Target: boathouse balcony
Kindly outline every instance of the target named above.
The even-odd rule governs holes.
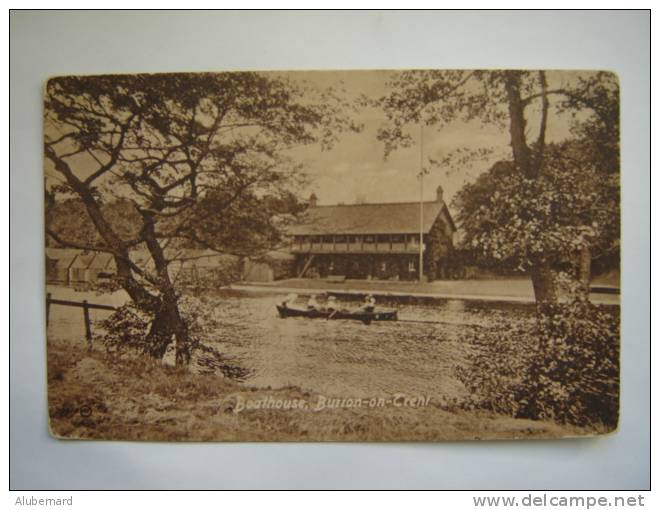
[[[362,236],[350,235],[318,236],[296,236],[291,247],[292,253],[315,253],[319,254],[330,253],[382,253],[415,254],[419,253],[419,235],[411,234],[408,235],[366,235]]]

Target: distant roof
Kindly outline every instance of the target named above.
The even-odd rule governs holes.
[[[301,223],[290,228],[290,233],[294,235],[355,234],[394,234],[417,233],[420,229],[420,202],[409,202],[407,203],[390,203],[323,206],[313,207],[307,210]],[[423,202],[423,232],[428,233],[439,215],[444,210],[452,229],[456,230],[453,221],[443,201]]]
[[[52,248],[48,247],[50,248],[46,248],[46,256],[48,259],[55,260],[58,267],[63,268],[69,268],[80,252],[80,250],[71,249],[63,248]]]
[[[79,252],[73,263],[72,263],[70,267],[80,269],[87,269],[95,256],[95,252],[88,252],[82,251],[84,252]]]
[[[115,265],[114,261],[114,257],[112,254],[105,252],[97,252],[92,260],[89,265],[89,268],[98,269],[114,269]]]

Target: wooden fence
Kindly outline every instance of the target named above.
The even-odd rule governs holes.
[[[85,327],[85,335],[88,345],[88,347],[91,351],[92,345],[92,336],[91,323],[89,311],[94,309],[99,310],[108,310],[115,311],[116,307],[108,305],[89,303],[86,299],[81,302],[67,300],[55,299],[52,298],[50,293],[47,293],[46,306],[46,325],[48,326],[49,321],[50,305],[56,305],[69,306],[82,308]]]

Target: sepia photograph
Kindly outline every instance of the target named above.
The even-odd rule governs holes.
[[[596,70],[490,69],[412,69],[408,70],[295,71],[82,75],[52,77],[44,85],[44,175],[48,414],[51,435],[61,439],[170,441],[417,441],[574,438],[616,433],[620,419],[620,183],[619,80],[613,72]]]

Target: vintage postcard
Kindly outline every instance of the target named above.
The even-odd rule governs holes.
[[[611,433],[619,426],[620,203],[619,86],[616,75],[602,71],[486,70],[382,70],[56,76],[45,84],[44,126],[48,396],[51,433],[58,438],[178,441],[419,441],[577,437]]]

